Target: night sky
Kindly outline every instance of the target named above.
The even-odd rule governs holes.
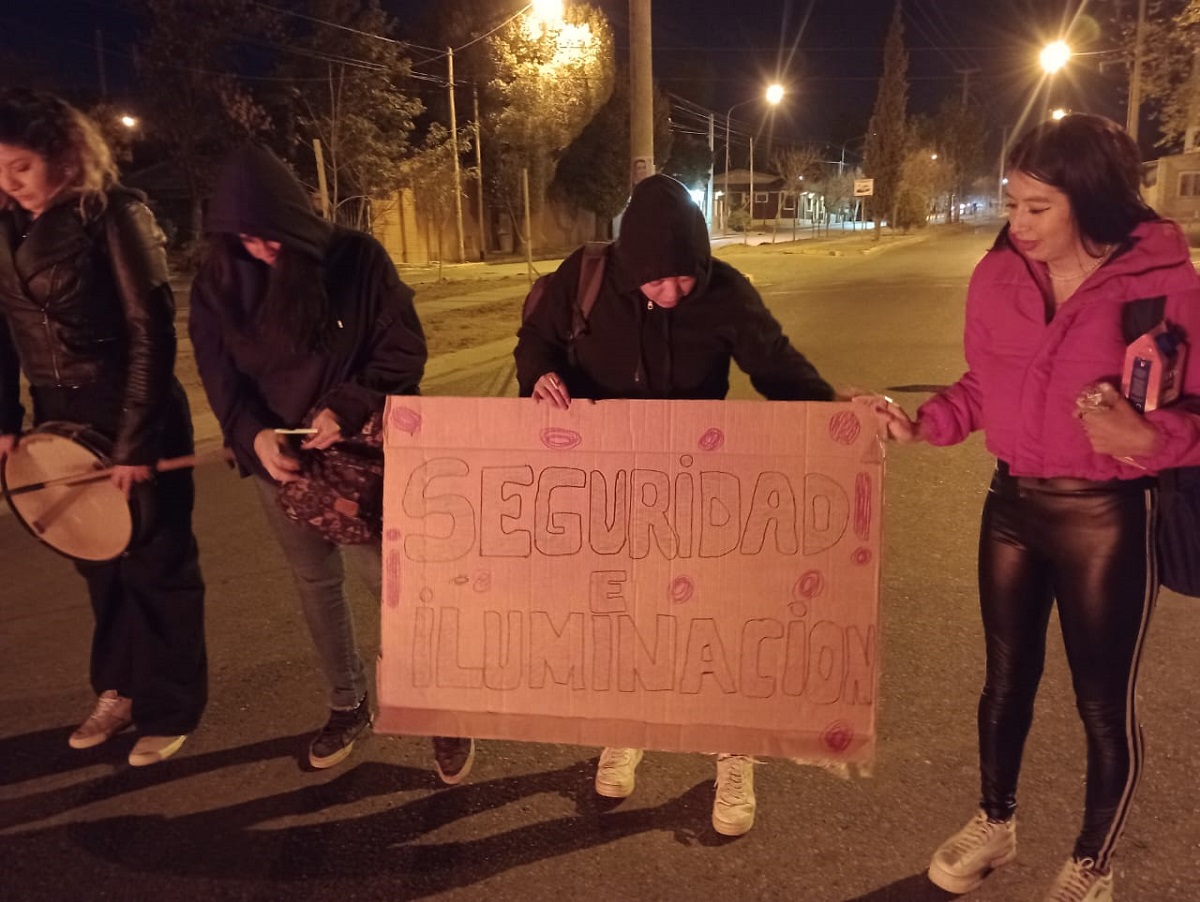
[[[655,77],[664,89],[712,111],[722,120],[729,105],[757,95],[768,81],[780,79],[790,90],[772,125],[777,136],[805,142],[855,142],[865,133],[882,66],[882,45],[895,0],[653,0]],[[966,69],[972,99],[984,105],[994,128],[1015,126],[1039,79],[1036,54],[1043,41],[1063,33],[1081,0],[906,0],[906,42],[910,51],[911,111],[932,112],[944,96],[960,97]],[[6,36],[0,50],[34,57],[70,90],[85,92],[96,84],[95,32],[103,30],[106,70],[112,94],[137,102],[130,53],[136,23],[117,0],[47,0],[34,6],[5,3],[0,22]],[[1055,86],[1054,104],[1105,113],[1123,122],[1126,72],[1119,64],[1100,68],[1107,39],[1101,26],[1086,17],[1075,22],[1072,43],[1081,54]],[[418,42],[423,35],[412,31],[439,0],[383,0],[384,7],[406,26],[405,37]],[[611,20],[622,57],[627,53],[628,0],[593,0]],[[495,0],[496,22],[523,6],[518,0]],[[763,125],[753,104],[746,104],[734,115],[753,127]],[[304,8],[287,0],[273,0],[273,4]]]

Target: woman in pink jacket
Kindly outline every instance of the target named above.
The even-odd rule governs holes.
[[[999,462],[983,510],[979,556],[979,586],[986,645],[986,675],[978,712],[982,797],[979,813],[934,852],[929,879],[949,892],[967,892],[1016,855],[1016,788],[1044,658],[1048,619],[1055,601],[1087,744],[1087,785],[1083,824],[1071,856],[1045,897],[1048,902],[1112,900],[1111,856],[1126,819],[1142,765],[1143,742],[1135,708],[1136,677],[1158,582],[1154,557],[1155,473],[1167,467],[1200,464],[1200,360],[1193,360],[1184,377],[1183,400],[1141,416],[1118,393],[1126,345],[1122,324],[1139,299],[1165,299],[1165,319],[1200,347],[1200,284],[1181,230],[1152,211],[1139,196],[1140,158],[1132,141],[1113,122],[1091,115],[1071,115],[1025,134],[1009,155],[1006,195],[1008,223],[973,274],[968,293],[965,335],[967,374],[920,407],[915,423],[890,401],[882,412],[891,438],[954,445],[979,428]],[[1079,404],[1081,392],[1101,382],[1100,404]]]

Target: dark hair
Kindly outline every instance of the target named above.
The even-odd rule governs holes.
[[[1071,210],[1085,244],[1108,245],[1124,242],[1139,223],[1159,219],[1158,214],[1140,197],[1141,163],[1138,147],[1118,125],[1105,117],[1089,114],[1069,114],[1060,120],[1042,123],[1025,134],[1008,153],[1007,171],[1020,171],[1063,192],[1070,202]]]
[[[250,256],[237,236],[225,232],[209,236],[201,270],[228,302],[220,305],[221,315],[238,329],[249,330],[268,341],[281,340],[297,352],[314,352],[328,349],[332,332],[328,297],[325,287],[322,261],[282,243],[274,265],[270,267]],[[267,270],[266,288],[251,317],[247,316],[241,299],[233,297],[238,289],[234,279],[234,262],[248,261]]]
[[[105,192],[116,182],[116,169],[108,146],[95,123],[76,108],[54,95],[24,88],[0,89],[0,143],[24,148],[39,155],[62,183],[58,193],[78,196],[81,203],[105,204]],[[0,191],[0,208],[10,207],[14,202]]]

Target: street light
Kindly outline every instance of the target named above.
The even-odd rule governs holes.
[[[1072,55],[1071,49],[1062,39],[1046,45],[1041,52],[1040,59],[1042,67],[1047,74],[1055,74],[1067,65]]]
[[[728,182],[730,162],[730,133],[731,115],[733,110],[743,105],[757,101],[760,97],[751,97],[733,104],[727,111],[726,117],[725,142],[725,161],[723,185],[725,201],[724,205],[723,230],[728,233],[728,199],[730,191]],[[782,101],[785,91],[782,85],[776,83],[767,87],[763,96],[769,105],[776,106]],[[753,217],[753,181],[750,183],[750,206],[751,222]],[[754,149],[751,143],[751,154]]]
[[[1051,118],[1056,121],[1061,120],[1066,117],[1067,113],[1066,109],[1060,108],[1056,108],[1051,114]]]
[[[119,120],[124,127],[131,130],[137,127],[138,123],[138,119],[130,115],[122,115]]]

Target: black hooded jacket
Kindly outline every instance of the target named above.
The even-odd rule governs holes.
[[[306,192],[285,165],[265,148],[248,146],[233,156],[222,172],[208,213],[207,232],[232,236],[244,234],[275,241],[320,261],[333,332],[330,348],[321,352],[298,351],[263,339],[254,323],[268,285],[269,267],[237,250],[224,291],[217,268],[206,265],[193,282],[189,326],[198,368],[212,408],[243,472],[265,474],[252,447],[261,429],[296,427],[319,401],[335,414],[346,436],[358,432],[388,394],[417,394],[427,355],[424,337],[413,303],[413,291],[403,284],[385,250],[370,235],[329,225],[314,212]]]
[[[620,236],[610,249],[602,287],[589,316],[585,333],[568,346],[583,250],[566,259],[548,285],[542,299],[519,330],[515,356],[521,395],[530,396],[539,377],[553,371],[563,379],[573,398],[724,399],[729,389],[729,363],[734,360],[750,377],[755,389],[771,400],[833,400],[833,389],[791,344],[748,280],[729,264],[713,258],[703,215],[683,185],[667,176],[655,175],[638,182],[622,220]],[[641,284],[676,276],[694,276],[696,287],[672,309],[657,307],[640,290]]]

